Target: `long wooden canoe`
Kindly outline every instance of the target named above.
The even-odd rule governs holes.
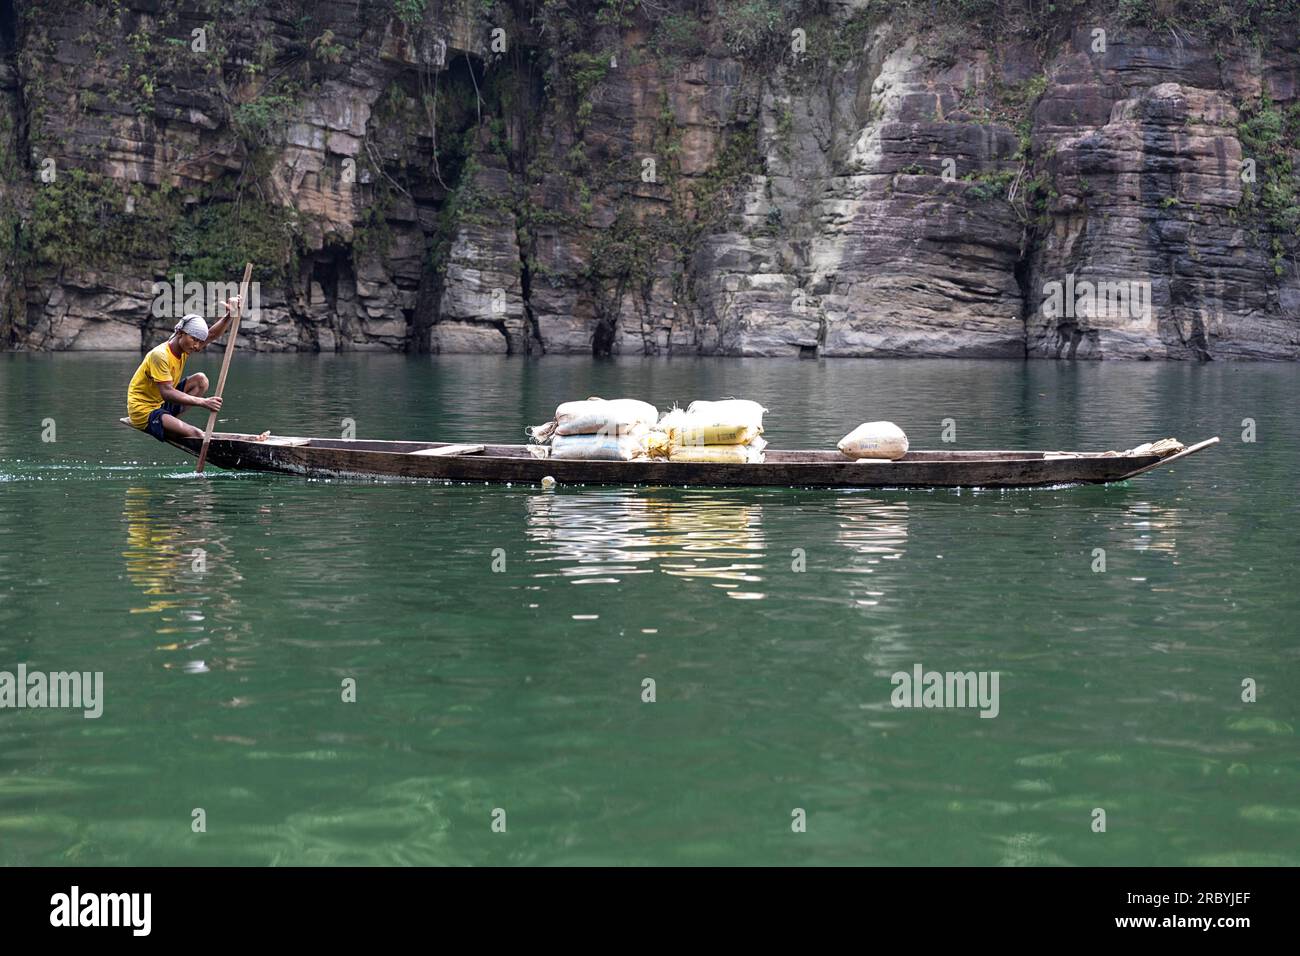
[[[388,478],[444,481],[537,483],[547,475],[564,484],[625,484],[685,486],[781,486],[859,488],[884,487],[1020,487],[1121,481],[1181,459],[1218,442],[1214,437],[1169,455],[1120,456],[1091,453],[1059,458],[1060,453],[1039,451],[910,451],[899,461],[854,462],[835,450],[780,451],[767,448],[765,462],[757,464],[680,462],[644,460],[626,462],[542,459],[534,457],[526,445],[458,445],[449,443],[277,437],[258,442],[253,435],[213,433],[207,460],[218,468],[286,473],[315,478]],[[197,456],[201,439],[174,439],[169,444]]]

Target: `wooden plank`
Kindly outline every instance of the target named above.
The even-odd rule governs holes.
[[[412,451],[407,454],[413,455],[443,457],[475,454],[482,453],[485,449],[485,445],[454,444],[431,448]]]

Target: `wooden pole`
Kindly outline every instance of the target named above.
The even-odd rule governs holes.
[[[250,261],[246,266],[239,294],[239,304],[232,319],[217,387],[215,393],[216,398],[222,396],[235,346],[240,320],[247,303],[247,292],[251,277],[253,266]],[[210,412],[196,467],[196,473],[203,473],[210,443],[218,413],[214,410]]]
[[[1220,441],[1219,436],[1214,437],[1186,447],[1181,451],[1163,458],[1154,463],[1124,475],[1125,480],[1157,468],[1162,468],[1175,461],[1195,453]]]

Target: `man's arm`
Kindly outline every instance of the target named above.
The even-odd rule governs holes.
[[[212,411],[219,411],[221,406],[221,397],[207,398],[191,395],[175,387],[167,382],[157,382],[158,389],[164,401],[181,405],[195,406],[205,408]]]
[[[224,315],[209,328],[209,336],[199,349],[201,350],[210,344],[220,339],[229,325],[233,316],[239,305],[239,296],[235,296],[223,303],[226,311]]]

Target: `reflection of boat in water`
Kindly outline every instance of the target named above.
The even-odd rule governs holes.
[[[868,564],[875,564],[882,560],[893,560],[903,557],[907,536],[908,502],[904,500],[890,501],[851,497],[836,500],[836,515],[839,521],[837,541],[851,551],[866,556]]]
[[[1159,506],[1147,501],[1132,502],[1126,509],[1123,520],[1124,526],[1133,532],[1127,543],[1130,548],[1137,551],[1151,550],[1177,556],[1176,532],[1180,523],[1180,509]]]
[[[552,574],[574,579],[574,583],[613,583],[624,575],[660,572],[676,577],[706,579],[725,587],[735,587],[738,583],[758,581],[764,549],[759,503],[735,501],[724,494],[690,493],[665,496],[629,491],[595,491],[581,496],[535,495],[527,500],[526,534],[536,546],[529,550],[533,560],[562,565]]]
[[[810,562],[836,573],[878,575],[848,589],[858,605],[878,604],[891,575],[885,568],[904,555],[907,538],[908,502],[848,497],[825,500],[822,507],[804,513],[808,536],[784,537],[778,543],[764,527],[762,502],[728,492],[651,492],[591,490],[581,495],[533,495],[527,499],[526,533],[532,544],[529,560],[544,568],[532,576],[568,578],[575,584],[615,584],[628,575],[660,573],[674,577],[704,581],[738,599],[757,599],[767,596],[758,590],[742,590],[742,585],[769,583],[783,574],[806,570]],[[834,522],[829,530],[824,523],[827,518]],[[828,544],[837,554],[828,556]]]
[[[909,503],[905,500],[887,501],[854,496],[836,500],[835,512],[838,526],[836,541],[848,553],[831,569],[836,573],[873,576],[851,586],[848,591],[858,606],[876,608],[888,593],[891,576],[889,563],[901,559],[907,550]]]

